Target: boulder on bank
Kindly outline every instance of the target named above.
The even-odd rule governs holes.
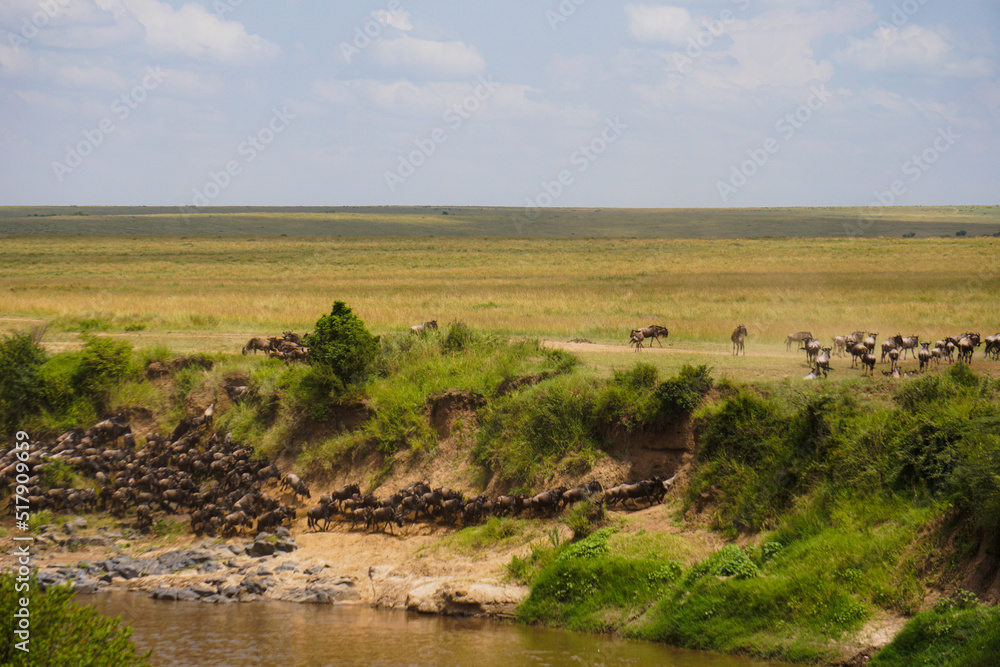
[[[513,617],[517,607],[527,596],[530,590],[524,586],[492,584],[485,582],[467,582],[447,580],[443,581],[438,580],[422,584],[407,593],[406,607],[407,611],[455,616],[481,616],[497,618],[506,618]]]

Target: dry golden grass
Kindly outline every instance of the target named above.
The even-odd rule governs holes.
[[[390,238],[386,239],[21,237],[4,239],[0,267],[4,288],[2,316],[48,319],[54,331],[101,330],[276,332],[286,329],[307,330],[335,299],[345,300],[377,332],[401,331],[424,320],[462,320],[473,326],[519,335],[621,341],[633,327],[657,321],[671,329],[671,341],[726,341],[736,323],[746,323],[751,341],[779,342],[788,332],[806,328],[821,337],[856,329],[937,337],[962,330],[1000,330],[998,239],[768,239],[758,240]]]

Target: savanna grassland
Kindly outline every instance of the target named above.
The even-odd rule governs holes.
[[[787,332],[805,329],[822,338],[859,329],[934,339],[965,330],[981,330],[986,336],[999,326],[1000,238],[860,239],[608,239],[193,237],[32,236],[3,238],[0,258],[2,317],[42,319],[50,324],[50,342],[72,340],[71,332],[86,331],[126,334],[138,344],[165,343],[185,349],[232,350],[246,335],[308,329],[336,298],[348,302],[375,333],[401,332],[424,320],[462,321],[478,329],[557,340],[581,338],[624,346],[629,328],[658,322],[670,328],[669,345],[693,352],[726,352],[734,325],[744,322],[749,332],[748,349],[776,353]]]
[[[303,474],[317,492],[351,480],[382,496],[425,470],[437,471],[432,484],[459,484],[469,493],[538,490],[600,476],[607,486],[660,471],[677,477],[666,503],[632,512],[587,505],[550,519],[501,517],[454,533],[453,544],[521,543],[505,575],[532,588],[519,613],[521,621],[618,634],[682,646],[819,664],[869,656],[910,621],[895,643],[874,658],[884,665],[989,665],[1000,644],[994,607],[1000,586],[996,563],[1000,489],[1000,364],[977,351],[973,364],[943,364],[916,378],[870,380],[837,357],[829,381],[805,383],[803,353],[784,350],[785,335],[805,328],[822,340],[859,329],[930,340],[966,331],[1000,332],[1000,221],[995,207],[887,209],[862,238],[846,238],[843,225],[858,219],[858,208],[731,211],[545,211],[513,239],[508,209],[209,209],[185,219],[167,209],[0,209],[0,306],[0,330],[44,333],[41,347],[31,335],[7,336],[0,347],[0,425],[51,434],[132,408],[145,415],[142,428],[169,434],[180,419],[215,405],[215,424],[263,458]],[[346,384],[326,383],[317,366],[237,353],[248,336],[312,331],[334,301],[344,301],[378,339],[370,369]],[[627,345],[628,330],[654,322],[670,328],[666,345],[634,353]],[[429,406],[453,392],[476,403],[442,431]],[[683,458],[652,461],[643,442],[690,435]],[[739,322],[748,327],[747,356],[731,358],[729,334]],[[438,319],[440,332],[420,338],[406,333],[412,324]]]

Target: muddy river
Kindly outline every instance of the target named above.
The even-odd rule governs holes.
[[[221,605],[156,601],[136,593],[114,592],[77,598],[105,615],[120,616],[133,626],[135,642],[143,652],[152,650],[152,664],[158,666],[208,667],[262,665],[298,666],[327,665],[405,665],[435,667],[454,666],[491,667],[589,665],[653,667],[761,667],[780,664],[677,649],[652,644],[476,619],[461,619],[376,610],[364,605],[321,606],[275,602]]]

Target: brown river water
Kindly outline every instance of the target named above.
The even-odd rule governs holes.
[[[321,606],[275,602],[221,605],[157,601],[136,593],[111,592],[76,598],[104,614],[121,617],[133,627],[133,639],[142,652],[152,649],[151,663],[157,666],[207,667],[272,665],[285,667],[338,665],[409,666],[443,667],[448,666],[497,667],[586,665],[616,667],[763,667],[780,664],[666,647],[661,645],[484,620],[417,615],[408,612],[377,610],[364,605]]]

